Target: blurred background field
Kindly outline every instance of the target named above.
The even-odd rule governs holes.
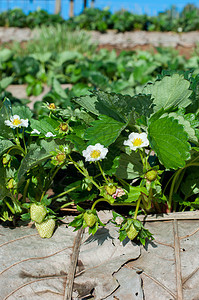
[[[189,3],[187,0],[176,0],[174,1],[170,0],[166,1],[150,0],[132,1],[126,0],[123,1],[119,0],[89,0],[85,1],[79,0],[74,0],[74,14],[77,15],[81,13],[84,7],[85,3],[89,7],[93,6],[100,9],[109,8],[112,13],[117,11],[123,9],[127,10],[136,14],[146,14],[151,16],[156,15],[161,12],[168,10],[172,5],[176,6],[178,12],[182,11],[185,6]],[[55,0],[0,0],[0,12],[16,8],[20,8],[27,14],[36,10],[41,9],[46,11],[52,15],[55,11]],[[61,16],[66,20],[69,16],[70,0],[60,0],[61,4]],[[199,6],[199,1],[195,0],[190,2],[192,5]]]
[[[26,102],[14,93],[10,95],[10,91],[14,91],[16,85],[23,85],[26,90],[27,97],[33,97],[43,96],[39,100],[54,102],[61,107],[67,107],[73,97],[88,94],[93,90],[99,89],[105,91],[133,95],[140,92],[148,81],[153,81],[173,72],[185,73],[184,77],[199,76],[199,32],[199,14],[198,1],[191,3],[184,1],[176,1],[161,3],[154,1],[140,1],[136,9],[136,2],[128,1],[82,1],[78,0],[70,1],[41,1],[37,0],[27,1],[22,1],[1,0],[0,5],[0,98],[2,101],[7,95],[13,103]],[[41,113],[42,104],[35,103],[35,113]],[[49,87],[47,95],[41,94],[46,90],[45,86]],[[74,17],[68,18],[70,12],[74,13]],[[154,4],[156,8],[156,12],[152,10]],[[9,89],[10,85],[14,85],[14,89]],[[147,4],[150,9],[146,11]],[[103,9],[106,5],[110,8]],[[68,84],[70,88],[63,86]]]

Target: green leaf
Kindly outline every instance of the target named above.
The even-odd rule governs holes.
[[[97,97],[97,96],[92,94],[90,95],[83,96],[76,98],[74,98],[73,101],[74,101],[79,104],[79,105],[83,107],[90,112],[96,115],[99,115],[100,114],[98,109],[96,109]]]
[[[21,215],[21,220],[24,221],[28,221],[32,218],[30,218],[30,213],[25,213]]]
[[[123,179],[134,179],[140,176],[143,172],[143,168],[140,157],[139,153],[135,152],[132,152],[131,155],[128,155],[124,153],[121,155],[119,163],[119,166],[116,172],[116,176]]]
[[[31,145],[27,154],[23,159],[21,163],[20,167],[18,171],[18,181],[20,184],[22,180],[25,173],[29,170],[35,166],[40,164],[44,161],[48,159],[52,156],[51,152],[56,150],[54,149],[57,148],[58,148],[61,143],[60,140],[41,140],[40,144],[31,144]]]
[[[0,155],[4,154],[4,151],[5,153],[8,149],[14,145],[11,141],[7,140],[0,140]]]
[[[146,188],[137,186],[131,186],[129,187],[128,198],[124,200],[126,201],[124,202],[133,202],[137,201],[142,192],[146,194],[147,194],[147,192]]]
[[[91,123],[92,127],[88,128],[85,133],[85,139],[89,140],[88,144],[90,145],[94,145],[97,143],[99,143],[107,147],[108,146],[114,142],[120,134],[122,130],[126,127],[126,124],[117,121],[107,116],[105,116],[101,115],[98,120],[95,121]]]
[[[68,97],[66,93],[61,86],[61,85],[57,79],[55,77],[53,80],[53,84],[52,86],[54,90],[60,97],[64,99],[68,99]]]
[[[5,180],[6,176],[6,171],[1,162],[0,164],[0,175],[1,173],[0,180],[0,197],[1,201],[3,199],[10,194],[8,189],[6,189],[6,184]]]
[[[13,109],[13,115],[17,114],[18,116],[19,114],[20,118],[25,119],[29,119],[30,121],[33,115],[32,111],[26,106],[18,105],[17,106],[13,106],[12,111]]]
[[[182,125],[178,123],[178,121],[171,117],[165,117],[157,120],[151,123],[148,129],[148,137],[152,148],[155,152],[157,154],[158,158],[163,165],[167,168],[177,169],[177,168],[185,166],[185,161],[191,157],[189,152],[190,148],[190,144],[188,142],[188,136],[184,129]]]
[[[0,63],[8,61],[13,55],[13,53],[10,49],[6,48],[4,48],[0,50]]]
[[[75,103],[76,102],[85,108],[89,111],[97,115],[101,115],[99,114],[105,115],[111,117],[117,121],[122,122],[128,122],[130,114],[134,108],[134,105],[136,101],[131,96],[112,93],[109,93],[101,91],[97,91],[92,95],[82,97],[74,99]]]
[[[5,89],[12,83],[14,78],[11,76],[10,77],[6,77],[1,80],[0,83],[0,88],[4,90]]]
[[[44,63],[49,61],[52,55],[52,52],[46,52],[44,53],[37,53],[31,54],[32,57],[37,60]]]
[[[108,78],[99,72],[92,71],[94,72],[88,72],[89,74],[88,73],[88,78],[92,84],[100,89],[105,89],[109,85],[109,81]]]
[[[0,132],[0,136],[4,137],[5,138],[14,138],[14,131],[8,126],[4,124],[5,120],[10,120],[10,118],[12,115],[12,109],[10,100],[8,98],[4,98],[6,99],[4,100],[2,106],[0,110],[0,127],[1,131]]]
[[[40,120],[39,121],[34,119],[31,120],[31,127],[32,129],[36,129],[42,133],[44,135],[48,132],[50,132],[54,134],[56,134],[59,132],[56,130],[59,126],[59,122],[54,119],[53,119],[49,117],[45,116]]]
[[[33,87],[33,88],[32,92],[34,96],[37,96],[41,94],[43,89],[42,84],[41,82],[37,82]]]
[[[166,109],[173,106],[186,107],[192,102],[188,99],[192,92],[189,89],[190,84],[189,81],[185,80],[183,76],[181,75],[175,74],[171,76],[165,76],[161,81],[157,81],[153,84],[147,84],[143,91],[144,94],[151,94],[154,99],[153,103],[155,104],[154,110],[155,112],[161,109],[162,108]]]
[[[173,112],[169,114],[169,117],[173,117],[174,119],[178,120],[178,123],[183,125],[184,130],[186,131],[189,137],[189,140],[194,143],[197,143],[198,141],[198,139],[195,134],[196,134],[194,129],[191,126],[190,122],[183,117],[184,116],[178,115],[179,114]]]
[[[66,140],[64,141],[69,141],[73,144],[75,148],[74,150],[81,152],[86,148],[86,144],[84,140],[81,138],[73,134],[69,134],[71,135],[67,135],[64,139]]]
[[[134,108],[136,113],[140,116],[142,116],[149,117],[153,112],[153,101],[150,95],[147,95],[139,94],[132,97],[133,101],[132,105],[133,105]]]
[[[199,180],[198,171],[198,167],[191,167],[193,168],[188,168],[188,175],[186,177],[185,182],[184,180],[181,186],[181,190],[182,192],[187,198],[195,194],[198,194],[199,192]]]
[[[59,53],[56,60],[59,64],[60,65],[61,65],[65,62],[67,62],[71,60],[76,60],[74,59],[83,57],[82,54],[81,54],[76,51],[66,51]]]
[[[120,230],[119,237],[120,242],[122,242],[127,236],[127,234],[125,230]]]

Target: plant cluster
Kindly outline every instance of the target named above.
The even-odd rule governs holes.
[[[44,10],[38,10],[33,12],[29,12],[27,16],[25,13],[21,10],[23,9],[16,8],[14,9],[5,11],[0,14],[0,26],[11,27],[17,27],[21,28],[28,27],[32,29],[38,26],[44,25],[53,25],[60,24],[64,23],[64,19],[59,15],[55,14],[50,14]]]
[[[10,100],[6,98],[1,104],[0,113],[0,125],[1,129],[0,138],[0,200],[1,220],[5,222],[33,221],[41,237],[50,238],[57,223],[61,222],[63,209],[72,204],[77,206],[79,213],[70,224],[76,230],[82,227],[88,227],[90,233],[94,234],[100,226],[104,226],[98,216],[97,208],[100,202],[116,208],[111,221],[117,227],[121,242],[127,237],[131,240],[136,239],[145,245],[146,239],[153,239],[152,235],[139,220],[138,214],[161,213],[165,211],[176,211],[193,210],[199,208],[199,183],[198,178],[199,156],[199,89],[199,77],[188,74],[172,74],[162,75],[153,83],[147,83],[142,91],[132,96],[98,90],[84,96],[72,98],[65,108],[57,107],[53,102],[44,104],[48,114],[41,114],[36,118],[30,109],[19,104],[12,106]],[[124,207],[129,209],[129,215],[124,212]]]
[[[5,90],[9,84],[27,84],[27,95],[39,95],[42,91],[44,83],[52,87],[52,91],[45,97],[45,101],[55,102],[58,106],[64,106],[72,97],[90,93],[87,91],[99,88],[105,91],[109,91],[124,93],[132,95],[138,93],[149,80],[153,80],[164,70],[177,70],[175,71],[191,70],[196,76],[199,68],[199,60],[197,55],[194,56],[187,60],[182,56],[178,55],[175,50],[157,48],[157,53],[151,53],[143,51],[122,51],[118,56],[115,51],[110,52],[102,48],[99,52],[94,51],[87,54],[88,48],[92,49],[86,35],[81,39],[82,35],[77,33],[77,39],[73,39],[72,45],[68,40],[63,43],[64,47],[72,50],[62,50],[62,43],[53,38],[53,47],[52,44],[52,33],[45,38],[48,29],[45,29],[40,39],[36,38],[34,47],[32,42],[29,43],[23,54],[17,52],[17,48],[11,50],[3,47],[0,51],[0,78],[1,76],[0,87],[1,99],[8,95],[12,102],[9,94]],[[71,83],[73,86],[71,90],[67,90],[66,93],[61,92],[61,99],[58,84]],[[43,41],[47,42],[43,47]],[[80,41],[78,48],[75,47]],[[85,51],[83,54],[80,50]],[[51,41],[48,44],[47,40]]]
[[[31,12],[27,15],[20,9],[9,10],[0,14],[0,26],[25,27],[33,28],[44,25],[66,24],[68,28],[75,29],[79,28],[89,30],[96,30],[101,32],[105,32],[109,29],[114,29],[121,32],[137,30],[158,31],[165,31],[186,32],[199,29],[199,8],[193,5],[189,4],[184,7],[184,8],[180,14],[174,5],[170,9],[160,13],[156,16],[139,15],[125,10],[123,10],[113,13],[106,9],[102,10],[95,8],[87,8],[79,15],[69,19],[70,20],[65,20],[59,15],[48,14],[45,10],[38,10],[34,12]]]

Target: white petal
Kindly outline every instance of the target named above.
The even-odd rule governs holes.
[[[28,123],[29,123],[28,119],[21,119],[22,123],[21,124],[22,127],[26,127],[27,128],[28,127]]]
[[[45,136],[48,137],[55,137],[57,135],[52,134],[54,133],[48,132],[47,132]]]
[[[36,129],[32,129],[34,130],[30,133],[33,134],[40,134],[41,132]]]

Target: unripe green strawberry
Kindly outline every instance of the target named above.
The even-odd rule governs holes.
[[[138,232],[135,228],[133,224],[131,224],[131,225],[127,231],[127,235],[131,241],[132,240],[138,235]]]
[[[11,159],[11,156],[8,154],[4,154],[3,157],[3,165],[5,165],[9,163]]]
[[[115,187],[117,186],[112,185],[108,186],[110,185],[106,185],[105,188],[105,189],[109,195],[111,195],[115,194],[117,188]]]
[[[147,172],[145,176],[146,176],[146,179],[150,180],[148,181],[152,181],[156,180],[157,176],[157,171],[153,170],[151,170]]]
[[[39,224],[37,223],[35,223],[35,225],[39,234],[41,238],[50,238],[52,236],[55,226],[55,220],[53,219],[47,219],[47,220]]]
[[[45,207],[42,205],[38,205],[34,203],[34,204],[31,205],[30,210],[30,214],[31,220],[32,220],[38,223],[41,223],[45,217],[47,212]]]
[[[88,227],[93,227],[96,222],[97,222],[97,218],[96,215],[95,215],[91,212],[87,211],[85,212],[83,217]]]

